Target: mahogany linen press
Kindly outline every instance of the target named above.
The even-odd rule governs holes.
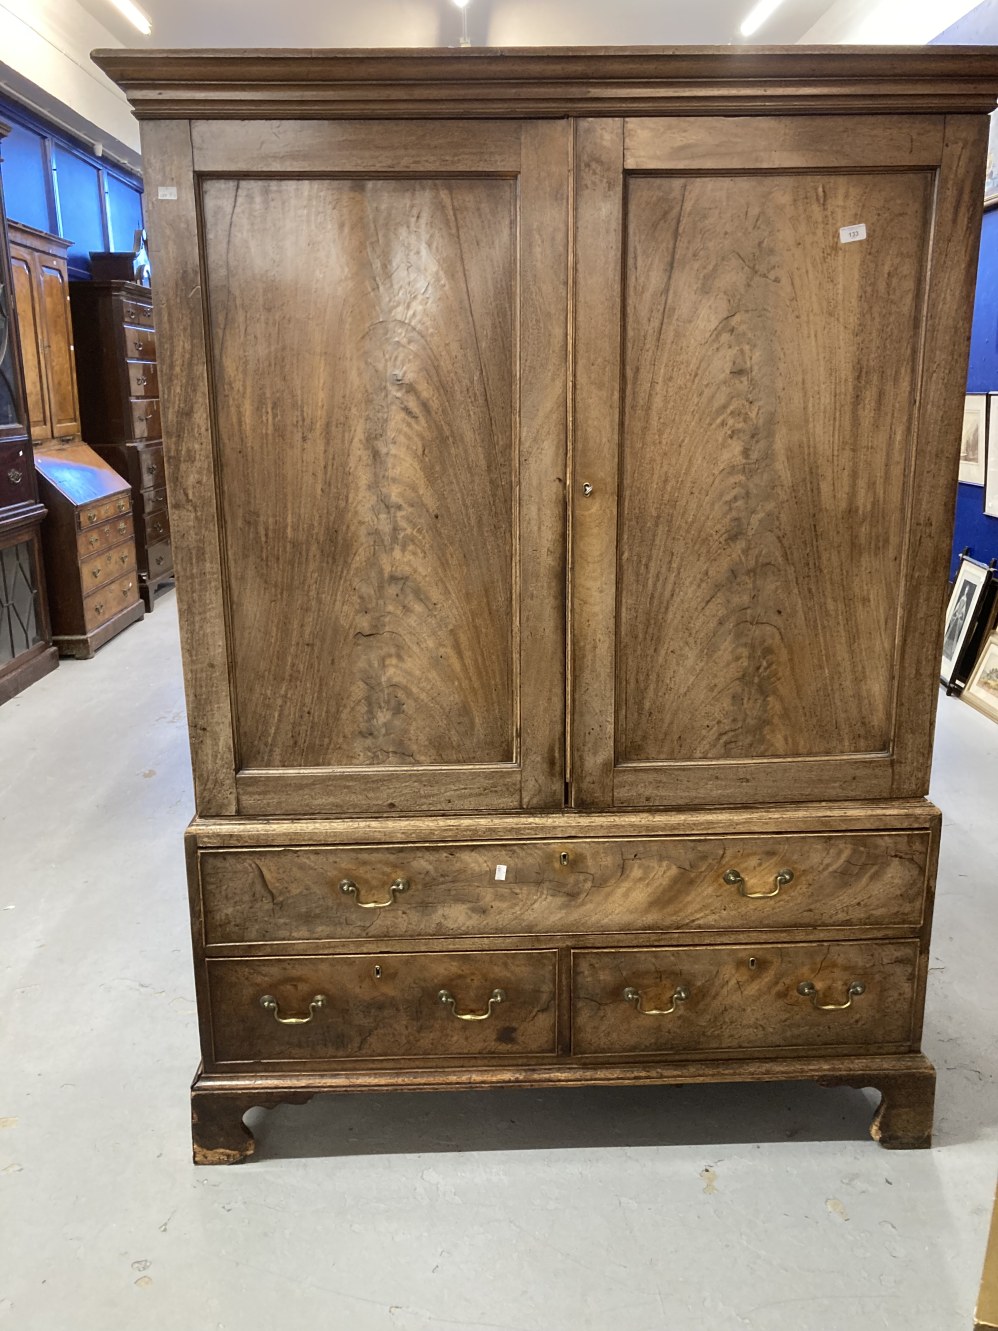
[[[197,809],[186,838],[203,1059],[192,1090],[195,1161],[232,1162],[253,1151],[243,1112],[328,1091],[801,1080],[879,1089],[873,1135],[890,1148],[929,1145],[935,1073],[920,1048],[940,814],[926,801],[988,129],[998,78],[993,49],[713,49],[99,52],[96,62],[124,88],[141,123],[160,364],[164,436]]]

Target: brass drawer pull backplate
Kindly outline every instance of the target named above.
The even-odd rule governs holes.
[[[641,1015],[653,1016],[670,1015],[676,1011],[678,1005],[685,1002],[689,997],[689,989],[684,985],[679,985],[673,993],[671,1005],[663,1009],[650,1009],[642,1006],[642,993],[630,985],[623,990],[623,998],[634,1006],[635,1010]]]
[[[749,891],[744,876],[737,870],[732,868],[727,870],[723,875],[723,882],[730,886],[738,886],[739,894],[748,899],[762,899],[771,898],[779,895],[781,888],[787,885],[794,880],[794,872],[790,869],[781,870],[774,876],[774,889],[767,891]]]
[[[865,991],[865,985],[855,980],[849,984],[846,991],[847,995],[846,1001],[842,1003],[822,1003],[818,1001],[819,996],[815,984],[811,981],[802,981],[797,987],[797,993],[805,997],[809,997],[814,1008],[824,1011],[835,1011],[848,1009],[852,1006],[854,998],[863,995]]]
[[[505,1001],[506,997],[504,990],[498,988],[493,990],[488,1002],[486,1010],[480,1013],[463,1013],[457,1011],[455,998],[445,989],[440,990],[437,997],[440,1003],[449,1007],[453,1016],[462,1021],[483,1021],[492,1016],[493,1007]]]
[[[304,1025],[312,1021],[317,1011],[325,1006],[328,1000],[324,994],[317,994],[310,1000],[308,1015],[302,1016],[281,1016],[277,999],[271,995],[262,995],[259,1001],[262,1008],[273,1013],[275,1021],[283,1025]]]
[[[409,886],[409,880],[399,877],[389,886],[389,899],[384,901],[360,901],[357,886],[353,880],[347,879],[342,880],[339,885],[342,893],[353,896],[356,906],[367,909],[381,909],[393,906],[398,895],[408,890]]]

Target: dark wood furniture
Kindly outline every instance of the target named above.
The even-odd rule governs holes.
[[[130,487],[123,479],[87,445],[77,442],[42,449],[35,455],[40,487],[49,514],[43,528],[43,543],[51,593],[55,642],[61,654],[82,659],[89,658],[118,632],[143,616],[144,609],[139,595]]]
[[[79,438],[80,415],[74,359],[66,254],[72,242],[13,221],[8,226],[32,439],[37,447],[54,440]]]
[[[39,533],[45,513],[36,484],[26,400],[2,186],[0,180],[0,705],[55,668],[59,657],[51,642]],[[0,123],[0,152],[9,127]]]
[[[920,1046],[940,821],[927,792],[987,134],[998,81],[996,50],[788,50],[100,53],[140,116],[150,199],[167,445],[197,812],[187,840],[203,1062],[192,1091],[196,1161],[227,1163],[251,1152],[243,1111],[330,1090],[805,1079],[881,1090],[873,1132],[885,1147],[929,1145],[935,1075]]]
[[[136,541],[140,587],[148,611],[152,611],[156,590],[173,580],[173,563],[168,505],[163,466],[154,319],[150,289],[130,281],[95,281],[70,283],[83,432],[88,442],[131,482],[136,522]]]
[[[69,242],[12,222],[10,226],[16,297],[26,351],[28,398],[39,490],[49,512],[41,532],[54,642],[61,655],[88,658],[109,639],[142,616],[135,548],[135,525],[129,483],[80,438],[80,416],[66,252]]]

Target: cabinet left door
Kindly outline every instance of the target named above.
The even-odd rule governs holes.
[[[149,226],[156,274],[166,447],[198,812],[262,815],[561,807],[564,791],[564,518],[569,131],[565,123],[150,122],[142,128],[152,182]]]

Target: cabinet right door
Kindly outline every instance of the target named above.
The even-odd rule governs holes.
[[[911,796],[926,793],[975,269],[986,122],[983,117],[920,116],[611,118],[579,122],[576,145],[575,447],[573,485],[571,767],[573,799],[581,807],[669,806]]]

